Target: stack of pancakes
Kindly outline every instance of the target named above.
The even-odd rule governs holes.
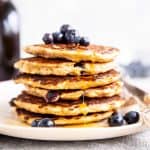
[[[115,70],[114,59],[118,55],[119,51],[118,49],[110,47],[94,45],[84,46],[77,45],[75,46],[64,44],[42,44],[38,45],[34,45],[26,47],[25,50],[27,53],[35,55],[34,57],[22,59],[15,63],[15,67],[20,70],[20,74],[15,78],[15,82],[18,83],[24,84],[26,88],[20,95],[12,100],[11,104],[15,109],[19,118],[24,122],[32,126],[33,120],[39,120],[43,118],[48,118],[52,120],[56,126],[63,126],[79,124],[88,124],[96,122],[100,122],[101,120],[109,118],[112,114],[115,111],[119,108],[124,105],[125,101],[120,95],[122,90],[122,84],[120,80],[120,73]]]

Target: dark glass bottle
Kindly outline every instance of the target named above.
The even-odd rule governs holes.
[[[7,0],[0,0],[0,81],[6,80],[10,79],[15,75],[16,71],[13,66],[14,62],[18,60],[20,55],[19,48],[20,48],[19,41],[19,19],[18,14],[15,7],[14,6],[11,1]]]

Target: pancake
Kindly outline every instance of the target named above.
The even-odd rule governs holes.
[[[109,97],[120,94],[122,90],[122,82],[118,81],[108,85],[95,88],[92,88],[84,90],[63,90],[55,91],[44,89],[28,86],[26,86],[26,93],[30,94],[34,96],[42,97],[43,98],[48,102],[50,101],[50,102],[62,100],[79,100],[82,96],[92,98]]]
[[[90,45],[86,47],[77,45],[77,46],[61,44],[39,44],[35,45],[27,46],[25,49],[26,52],[34,55],[43,57],[48,58],[62,58],[76,62],[86,61],[97,62],[108,62],[114,60],[114,58],[118,55],[119,51],[117,48],[110,47],[106,46],[92,45]]]
[[[88,115],[72,116],[64,117],[60,116],[48,115],[44,115],[33,113],[30,112],[22,109],[16,109],[17,116],[18,116],[21,121],[26,123],[31,126],[32,122],[35,120],[39,120],[45,118],[49,118],[54,121],[55,126],[70,125],[81,124],[85,124],[94,122],[98,122],[104,119],[108,118],[112,115],[113,111],[97,113],[90,114]]]
[[[109,126],[107,119],[109,119],[108,118],[104,119],[98,122],[95,122],[83,124],[79,124],[65,125],[61,127],[68,128],[87,128],[92,127],[93,128],[97,128],[104,127],[102,128],[106,127],[110,127]]]
[[[70,75],[92,75],[101,73],[106,72],[114,68],[114,62],[102,63],[91,63],[87,62],[77,63],[69,61],[63,60],[47,59],[39,57],[34,57],[30,58],[22,59],[15,63],[15,68],[19,69],[20,72],[32,74],[47,75],[57,75],[61,76]]]
[[[64,90],[71,89],[69,90],[78,89],[87,89],[92,87],[96,87],[106,85],[116,81],[120,78],[120,73],[114,70],[110,70],[110,71],[96,75],[92,76],[61,76],[63,77],[57,76],[43,76],[37,75],[21,74],[16,77],[15,80],[16,83],[19,83],[27,85],[34,87],[42,88],[52,90]]]
[[[121,107],[121,106],[125,104],[125,99],[120,97],[121,96],[115,96],[108,98],[93,98],[89,99],[87,98],[82,100],[74,101],[60,101],[51,103],[47,103],[41,98],[34,96],[29,95],[26,93],[22,93],[22,94],[12,100],[11,103],[12,106],[16,106],[18,108],[24,109],[31,112],[43,114],[51,114],[61,116],[74,116],[84,114],[100,112],[109,111],[114,110]]]

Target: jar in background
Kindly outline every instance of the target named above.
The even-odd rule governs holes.
[[[10,79],[15,75],[16,71],[13,66],[14,62],[18,60],[20,55],[19,34],[19,19],[18,14],[15,7],[14,6],[11,1],[7,0],[0,0],[0,81],[6,80]]]

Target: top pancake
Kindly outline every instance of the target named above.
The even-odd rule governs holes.
[[[43,57],[48,58],[62,58],[76,62],[84,61],[99,62],[109,62],[113,60],[118,55],[119,51],[117,48],[110,47],[97,45],[92,45],[86,46],[88,47],[78,45],[74,47],[72,45],[60,44],[39,44],[35,45],[27,46],[25,49],[26,52],[34,55]]]

